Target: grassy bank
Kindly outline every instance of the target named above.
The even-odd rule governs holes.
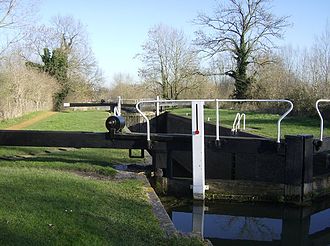
[[[162,234],[154,217],[150,215],[150,209],[145,196],[138,181],[133,181],[116,182],[111,180],[101,181],[61,171],[39,169],[25,166],[25,168],[1,167],[0,182],[1,201],[0,206],[1,229],[0,244],[5,245],[9,244],[22,245],[48,245],[52,244],[61,245],[122,245],[126,242],[139,242],[141,245],[145,243],[151,245],[154,239],[162,240]],[[152,231],[152,239],[147,235]]]
[[[267,137],[276,138],[277,134],[277,122],[281,115],[273,114],[269,114],[253,112],[244,112],[246,115],[246,131]],[[295,135],[302,134],[311,134],[315,136],[315,137],[319,137],[320,131],[320,119],[317,117],[309,118],[311,117],[296,117],[288,116],[282,121],[281,125],[282,137],[287,134],[291,134]],[[224,109],[220,111],[220,124],[231,129],[236,115],[238,111],[232,110],[226,110]],[[210,119],[209,123],[215,124],[216,120],[216,111],[213,109],[205,109],[205,120]],[[172,113],[176,114],[181,116],[190,117],[191,113],[191,109],[182,108],[172,110]],[[330,135],[330,123],[325,121],[325,134]]]
[[[0,157],[6,157],[0,161],[0,245],[7,245],[201,245],[197,239],[177,238],[166,239],[147,199],[143,181],[136,179],[115,179],[116,172],[112,167],[117,164],[133,163],[128,157],[128,152],[124,150],[92,149],[85,149],[62,151],[55,148],[3,147],[0,151]],[[70,112],[56,114],[45,120],[29,127],[28,129],[51,130],[105,131],[104,121],[107,116],[106,112]]]

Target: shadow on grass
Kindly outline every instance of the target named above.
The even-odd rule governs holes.
[[[31,240],[30,236],[25,234],[21,232],[15,231],[10,230],[6,225],[2,223],[0,223],[0,244],[3,245],[45,245],[46,243],[47,242],[43,242],[42,239],[35,239]]]
[[[7,146],[1,146],[0,149],[0,155],[33,155],[45,153],[45,151],[52,151],[59,148],[53,147],[21,147],[11,146],[5,147]]]
[[[117,162],[111,163],[113,162],[106,162],[98,160],[82,159],[70,159],[63,157],[57,157],[53,156],[53,157],[44,156],[42,157],[36,157],[28,158],[24,158],[23,162],[32,162],[45,163],[49,163],[49,166],[51,166],[51,162],[59,162],[69,164],[73,164],[82,163],[87,164],[100,166],[105,167],[114,167],[112,166],[119,164]],[[8,162],[17,162],[17,160],[8,160]],[[0,165],[1,167],[1,163]]]
[[[14,161],[20,160],[34,162],[50,162],[77,163],[84,163],[93,165],[97,165],[105,167],[111,166],[119,164],[133,164],[144,163],[146,159],[140,158],[129,159],[128,150],[101,149],[77,149],[65,151],[61,151],[57,148],[50,149],[50,152],[45,152],[48,150],[42,148],[36,149],[31,154],[31,148],[26,148],[21,149],[20,147],[9,147],[0,149],[0,155],[8,157],[12,156],[19,158],[20,155],[23,155],[21,159],[13,158]],[[24,156],[24,154],[28,154],[33,156]]]

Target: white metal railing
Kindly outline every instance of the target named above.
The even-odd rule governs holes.
[[[133,105],[139,102],[140,101],[146,100],[144,99],[140,99],[142,100],[136,99],[127,99],[120,96],[118,96],[117,99],[117,106],[114,107],[114,113],[116,116],[120,116],[121,114],[122,109],[122,105],[126,103],[132,103],[132,105]]]
[[[127,98],[129,99],[124,98],[120,96],[118,96],[117,105],[117,109],[115,106],[114,111],[115,115],[119,115],[115,113],[118,113],[118,111],[120,116],[121,110],[121,105],[127,103],[132,104],[136,104],[141,101],[147,101],[154,100],[153,98],[137,99]],[[156,98],[156,104],[155,102],[156,108],[155,114],[157,117],[160,113],[160,107],[159,103],[157,103],[160,99],[160,97],[158,95]]]
[[[289,104],[289,109],[283,113],[277,122],[277,142],[280,143],[281,133],[281,121],[291,112],[293,108],[293,104],[290,100],[282,99],[211,99],[197,100],[183,99],[181,100],[151,100],[141,101],[136,104],[136,108],[137,110],[142,116],[146,121],[147,129],[147,141],[150,141],[150,124],[149,120],[145,114],[140,110],[140,105],[149,103],[150,104],[154,104],[154,103],[158,104],[171,102],[184,103],[184,104],[190,102],[194,101],[209,102],[216,102],[216,140],[219,141],[220,139],[220,120],[219,103],[222,102],[274,102],[285,103]]]
[[[114,108],[114,115],[116,116],[120,116],[121,114],[121,113],[116,105]]]
[[[216,99],[216,109],[217,115],[216,136],[216,140],[219,141],[220,139],[220,127],[219,120],[220,122],[219,109],[219,102],[274,102],[287,103],[290,105],[289,109],[285,112],[283,114],[279,119],[277,122],[277,142],[280,143],[281,133],[281,121],[291,112],[293,108],[293,104],[290,100],[284,99]]]
[[[315,106],[317,111],[320,118],[320,141],[323,141],[324,126],[324,122],[323,117],[319,109],[319,103],[324,102],[330,102],[330,99],[319,99],[318,101],[317,99]]]
[[[240,131],[241,121],[243,117],[243,130],[245,130],[246,117],[245,113],[237,113],[233,123],[232,130],[232,132],[237,132],[239,129]]]
[[[178,103],[176,102],[179,102],[181,106],[186,105],[186,106],[190,106],[191,101],[194,101],[192,100],[166,100],[166,102],[163,102],[161,106],[164,107],[173,107],[178,106]],[[156,104],[156,115],[157,117],[160,113],[160,102],[165,100],[160,99],[159,95],[158,97],[157,95]]]

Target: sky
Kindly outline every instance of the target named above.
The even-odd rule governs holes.
[[[120,73],[129,74],[136,80],[138,80],[138,69],[141,65],[140,61],[134,56],[143,51],[141,47],[146,40],[148,31],[154,26],[161,23],[183,31],[189,40],[194,39],[194,32],[199,28],[191,22],[202,12],[211,16],[217,4],[217,0],[92,0],[42,0],[40,8],[40,21],[45,24],[49,22],[51,17],[59,15],[64,16],[71,16],[80,21],[86,28],[89,35],[89,40],[99,65],[102,70],[107,81],[106,85],[111,86],[114,75]],[[273,0],[272,5],[273,13],[278,16],[290,16],[289,21],[293,25],[287,28],[284,39],[278,42],[279,45],[290,45],[295,48],[307,48],[312,45],[316,36],[324,32],[327,21],[330,23],[330,0]]]

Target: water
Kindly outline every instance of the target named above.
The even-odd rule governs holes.
[[[244,245],[265,245],[316,246],[330,245],[330,200],[318,202],[308,207],[297,207],[274,204],[231,203],[225,202],[199,202],[171,208],[168,212],[174,224],[179,231],[187,233],[194,233],[210,240],[215,245],[233,245],[237,246]]]

